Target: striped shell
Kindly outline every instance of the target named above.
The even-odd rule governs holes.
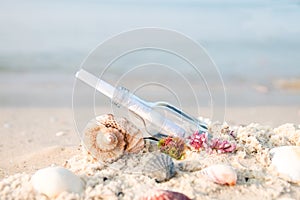
[[[200,174],[204,175],[210,180],[218,184],[231,186],[236,185],[237,178],[237,174],[233,168],[231,166],[219,164],[220,165],[213,165],[203,169],[203,170],[200,171]]]
[[[146,195],[140,198],[140,200],[190,200],[190,198],[185,195],[181,193],[167,190],[150,190]]]
[[[161,182],[166,181],[173,177],[175,173],[174,163],[171,157],[165,154],[163,154],[159,152],[154,152],[156,153],[150,153],[144,157],[141,161],[142,165],[141,166],[141,173],[155,179],[157,182]]]
[[[111,114],[106,114],[97,117],[91,120],[84,129],[83,140],[85,146],[97,160],[105,162],[112,162],[116,160],[121,157],[125,153],[137,153],[144,148],[144,143],[143,136],[140,130],[127,120],[126,118],[116,117]]]

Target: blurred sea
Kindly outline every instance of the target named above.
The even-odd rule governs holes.
[[[298,84],[300,77],[300,2],[295,0],[251,0],[244,1],[232,0],[228,1],[216,0],[188,1],[180,0],[150,1],[124,0],[98,1],[94,0],[82,1],[39,1],[35,0],[23,1],[0,1],[0,105],[29,106],[48,106],[55,105],[70,106],[74,75],[81,63],[91,50],[106,39],[123,31],[141,27],[159,27],[176,30],[192,38],[203,46],[217,65],[224,81],[229,105],[299,105],[300,100]],[[292,89],[284,87],[291,80],[296,81],[292,83]]]

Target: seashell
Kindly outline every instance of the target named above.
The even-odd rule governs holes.
[[[140,198],[140,200],[191,200],[190,198],[185,195],[181,193],[168,190],[150,190],[147,194]]]
[[[203,167],[200,161],[192,160],[194,161],[183,161],[177,164],[177,168],[181,171],[188,172],[193,172],[201,170]]]
[[[300,183],[300,146],[280,146],[282,147],[277,147],[270,150],[270,153],[272,157],[272,161],[271,164],[276,170],[282,178],[286,178],[288,181],[296,183]]]
[[[41,169],[39,170],[32,176],[31,181],[33,187],[37,192],[45,195],[50,198],[54,198],[63,192],[77,193],[81,193],[82,192],[84,188],[84,184],[82,180],[77,176],[70,171],[64,168],[60,167],[49,167],[47,168]]]
[[[175,170],[174,163],[171,157],[165,154],[157,152],[153,153],[150,153],[141,159],[141,170],[142,174],[149,176],[150,178],[154,178],[157,182],[161,182],[166,181],[173,177],[175,174]]]
[[[111,114],[106,114],[97,117],[91,120],[87,125],[84,130],[83,139],[85,146],[91,153],[95,158],[101,161],[106,162],[112,162],[116,160],[121,157],[125,153],[137,153],[144,148],[144,142],[142,133],[139,129],[126,119],[120,117],[116,117]]]
[[[237,174],[234,169],[231,166],[219,164],[217,165],[213,165],[203,169],[203,170],[200,171],[200,174],[204,175],[212,181],[218,184],[232,186],[236,184],[237,178]]]

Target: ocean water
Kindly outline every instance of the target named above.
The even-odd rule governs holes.
[[[91,1],[37,1],[32,0],[28,1],[1,1],[0,14],[0,70],[30,71],[43,70],[73,71],[94,47],[106,39],[120,32],[140,27],[159,27],[171,29],[181,32],[194,39],[205,47],[223,73],[229,76],[233,74],[238,75],[247,73],[256,76],[266,73],[294,76],[299,75],[300,70],[298,57],[300,53],[300,5],[298,1],[271,0],[241,1],[236,0],[224,1],[219,0],[191,1],[178,0],[156,1],[147,2],[134,0]],[[260,70],[263,73],[255,73]]]
[[[36,85],[36,97],[44,89],[39,87],[48,79],[50,91],[62,88],[58,84],[64,85],[64,79],[60,76],[65,76],[66,83],[69,87],[65,89],[70,97],[74,75],[87,55],[99,44],[109,38],[121,32],[142,27],[159,27],[174,30],[184,34],[196,41],[204,47],[217,66],[227,89],[229,100],[232,104],[279,104],[299,104],[299,92],[274,92],[274,82],[280,79],[300,79],[300,73],[300,6],[299,1],[273,0],[249,0],[245,1],[233,0],[228,1],[216,0],[189,1],[181,0],[150,1],[126,0],[98,1],[94,0],[84,1],[39,1],[35,0],[23,1],[6,1],[0,0],[0,62],[1,104],[5,105],[15,101],[18,94],[15,89],[6,88],[16,83],[10,79],[17,76],[28,83],[28,88]],[[253,88],[258,85],[266,87],[270,95],[260,94]],[[112,71],[111,76],[122,76],[121,70]],[[141,78],[150,76],[147,69],[143,75],[139,74]],[[30,95],[28,95],[28,104],[32,104]],[[133,62],[129,59],[126,64],[130,66]],[[38,77],[44,77],[41,85]],[[62,98],[57,101],[69,103]],[[99,66],[99,72],[103,71],[103,66]],[[139,60],[143,62],[143,56],[139,56]],[[155,77],[160,73],[153,72]],[[47,104],[47,100],[40,100],[43,102]],[[243,101],[239,100],[243,95]],[[217,78],[213,76],[207,78]]]

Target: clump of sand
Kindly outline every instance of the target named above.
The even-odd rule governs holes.
[[[237,148],[236,152],[227,154],[209,153],[204,150],[199,152],[190,151],[186,152],[186,158],[180,161],[174,160],[175,165],[176,175],[168,181],[159,183],[149,177],[138,172],[134,173],[129,170],[131,165],[136,165],[142,157],[146,155],[155,148],[145,148],[145,150],[137,155],[133,155],[125,156],[111,165],[105,165],[96,161],[84,148],[76,155],[65,161],[62,165],[72,171],[83,179],[86,185],[85,190],[82,194],[71,194],[66,192],[59,195],[56,199],[137,199],[149,190],[154,188],[171,190],[183,193],[193,199],[270,199],[300,199],[300,191],[299,185],[292,183],[278,176],[274,169],[270,166],[271,158],[269,152],[274,147],[286,145],[300,145],[300,127],[292,124],[285,124],[274,129],[270,127],[257,124],[250,124],[246,126],[238,126],[230,127],[225,124],[215,123],[210,125],[211,134],[226,138],[229,129],[233,131]],[[0,199],[47,199],[43,195],[35,193],[32,188],[30,183],[31,175],[23,173],[10,176],[0,181]],[[200,170],[213,164],[227,164],[232,166],[236,171],[238,175],[238,180],[236,186],[225,186],[216,184],[198,175]]]

